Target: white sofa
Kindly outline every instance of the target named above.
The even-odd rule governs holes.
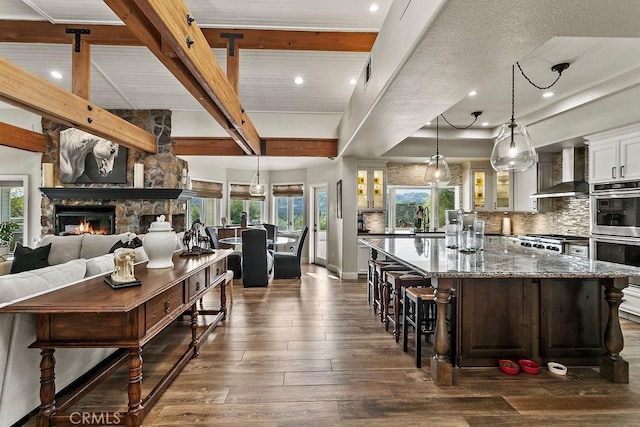
[[[0,276],[0,307],[27,298],[73,284],[91,276],[104,274],[113,270],[113,255],[108,252],[118,240],[126,241],[128,234],[103,236],[86,234],[77,236],[59,236],[47,235],[40,241],[40,246],[53,243],[48,259],[50,266],[25,272]],[[6,427],[15,423],[39,406],[40,350],[27,348],[35,341],[36,314],[0,314],[0,427]],[[61,390],[114,352],[114,349],[94,348],[90,349],[56,349],[54,356],[56,360],[56,392]],[[143,248],[138,248],[136,262],[141,262],[147,260]]]

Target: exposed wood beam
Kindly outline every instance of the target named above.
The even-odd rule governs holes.
[[[245,154],[237,145],[232,138],[220,138],[198,137],[172,137],[172,152],[177,155],[196,155],[219,156],[239,156]]]
[[[0,145],[3,145],[24,150],[43,153],[46,152],[46,142],[44,134],[34,132],[8,124],[0,122]]]
[[[234,129],[233,135],[239,135],[250,148],[253,153],[260,154],[260,138],[256,130],[241,106],[239,99],[214,56],[210,46],[194,20],[188,21],[187,17],[193,15],[182,1],[142,0],[134,0],[136,4],[173,50],[224,115]],[[108,4],[127,0],[106,0]]]
[[[369,52],[377,35],[375,32],[300,31],[274,30],[201,28],[202,32],[211,47],[221,48],[226,47],[228,39],[221,37],[221,33],[235,32],[243,34],[244,38],[237,43],[242,49],[293,50],[334,51]],[[0,20],[0,42],[35,43],[66,44],[73,40],[73,35],[65,33],[66,28],[86,28],[91,30],[91,34],[83,35],[83,39],[94,45],[106,45],[139,46],[144,45],[129,28],[124,26],[110,25],[53,24],[43,21],[22,21]]]
[[[266,149],[262,156],[301,157],[337,157],[337,150],[338,140],[333,138],[263,138],[266,143]],[[172,137],[172,150],[175,155],[201,155],[224,156],[234,156],[243,155],[242,151],[235,147],[231,138],[187,137]]]
[[[3,58],[0,58],[0,100],[48,118],[57,122],[72,126],[119,143],[130,148],[136,148],[151,153],[157,153],[156,139],[154,135],[82,98],[70,93],[55,85],[15,65]]]
[[[267,145],[265,155],[270,156],[310,157],[337,157],[338,153],[338,139],[330,138],[323,139],[321,138],[267,138]]]
[[[85,40],[80,40],[80,51],[76,52],[75,48],[72,48],[72,93],[82,98],[89,100],[90,98],[90,55],[91,45]]]
[[[231,124],[229,119],[220,109],[201,84],[194,77],[175,52],[174,46],[170,45],[167,38],[163,38],[160,33],[132,0],[105,0],[105,2],[135,34],[138,39],[151,51],[219,124],[226,129],[245,153],[251,153],[252,149]],[[170,50],[173,54],[167,54]]]
[[[239,53],[239,49],[236,48],[233,57],[230,53],[229,49],[227,49],[227,77],[235,93],[239,96]]]

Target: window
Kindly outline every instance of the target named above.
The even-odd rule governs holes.
[[[241,216],[242,212],[247,212],[247,222],[250,226],[252,224],[254,225],[262,223],[262,215],[263,203],[262,201],[248,200],[239,200],[235,199],[230,201],[229,206],[229,224],[239,225],[241,222]]]
[[[288,185],[274,185],[272,192],[274,198],[275,222],[279,231],[298,231],[302,229],[304,225],[304,207],[303,184],[290,184]]]
[[[229,214],[228,216],[229,224],[235,224],[237,225],[241,223],[241,216],[242,212],[247,212],[247,224],[259,224],[263,222],[263,207],[265,196],[252,196],[249,192],[249,184],[230,184],[229,201]]]
[[[199,197],[192,197],[190,205],[190,214],[191,224],[198,218],[204,225],[217,225],[221,223],[220,218],[220,199]]]
[[[437,188],[435,189],[428,187],[388,186],[388,193],[387,227],[392,230],[404,230],[411,231],[415,230],[416,224],[414,217],[418,206],[422,206],[425,212],[423,220],[421,224],[421,230],[437,229],[444,226],[445,222],[445,210],[454,209],[458,209],[458,186]],[[433,214],[437,211],[437,215]]]
[[[197,218],[202,223],[206,225],[216,225],[221,224],[220,211],[221,207],[222,191],[223,184],[215,182],[192,180],[192,188],[196,195],[191,200],[189,206],[189,216],[191,225]]]
[[[9,249],[12,253],[17,241],[25,245],[27,217],[26,216],[27,209],[26,208],[27,197],[26,193],[27,183],[27,177],[19,175],[17,176],[5,175],[0,177],[0,222],[10,221],[18,224],[19,228],[13,234],[13,240],[10,242]]]

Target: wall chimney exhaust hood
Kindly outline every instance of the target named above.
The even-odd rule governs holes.
[[[531,198],[573,197],[578,196],[585,196],[589,194],[589,184],[584,180],[585,174],[585,157],[586,147],[580,147],[578,148],[564,148],[562,152],[562,182],[540,191],[532,195]]]

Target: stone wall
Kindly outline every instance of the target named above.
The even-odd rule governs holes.
[[[46,139],[47,149],[41,161],[54,164],[54,186],[75,187],[133,187],[133,172],[135,163],[143,163],[145,167],[145,188],[180,188],[181,170],[188,168],[188,163],[173,155],[171,147],[171,110],[113,110],[112,113],[148,131],[156,136],[158,150],[156,154],[149,154],[137,149],[129,148],[127,162],[127,181],[122,184],[105,184],[99,183],[87,184],[61,183],[59,167],[59,133],[67,127],[46,119],[42,120],[43,133]],[[42,235],[54,233],[54,205],[113,205],[116,209],[116,233],[129,232],[140,233],[140,216],[145,215],[183,216],[185,212],[185,203],[175,200],[97,200],[93,199],[73,200],[52,200],[42,197],[41,214]]]

